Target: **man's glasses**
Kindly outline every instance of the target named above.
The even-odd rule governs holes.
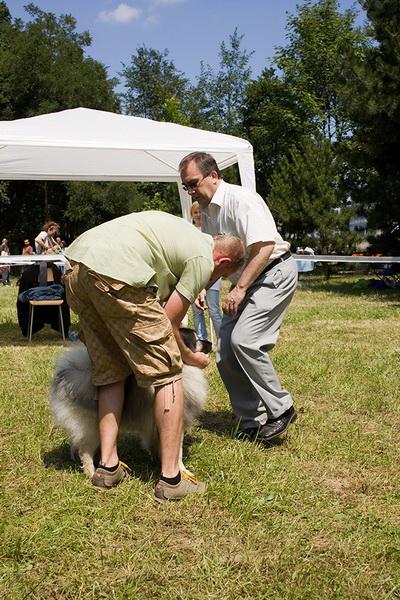
[[[208,173],[199,180],[198,181],[194,180],[185,184],[182,184],[182,186],[185,191],[189,191],[189,190],[193,191],[197,189],[200,184],[204,179],[210,175],[210,173]]]

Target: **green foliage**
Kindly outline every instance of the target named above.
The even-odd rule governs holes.
[[[349,164],[353,167],[352,178],[352,196],[365,205],[370,230],[378,231],[372,248],[376,251],[392,254],[400,254],[400,169],[399,165],[400,147],[400,23],[399,4],[397,0],[366,0],[362,3],[371,22],[371,33],[377,42],[349,55],[348,82],[343,91],[343,98],[354,124],[354,135],[347,148]]]
[[[41,229],[44,222],[50,219],[62,224],[62,235],[68,235],[68,222],[63,218],[67,200],[65,187],[63,183],[55,181],[48,182],[40,181],[27,182],[23,181],[10,181],[3,184],[4,193],[0,198],[0,220],[2,232],[0,236],[5,234],[9,239],[12,253],[20,253],[24,237],[34,238]]]
[[[258,189],[265,198],[269,192],[269,180],[276,166],[294,144],[298,142],[308,132],[315,132],[316,128],[312,121],[310,108],[305,104],[300,90],[295,87],[289,86],[278,77],[273,69],[265,69],[260,78],[250,83],[247,88],[244,109],[244,125],[247,136],[254,148],[254,157]]]
[[[298,6],[298,15],[289,15],[286,28],[288,44],[284,47],[278,47],[273,61],[279,71],[265,69],[260,78],[248,86],[245,107],[245,124],[249,139],[254,144],[258,184],[261,193],[266,197],[269,192],[269,179],[282,158],[294,144],[298,144],[305,135],[314,135],[318,132],[331,141],[339,141],[348,134],[350,127],[348,118],[339,99],[339,91],[344,82],[343,63],[346,47],[356,47],[365,42],[366,37],[362,30],[354,27],[355,11],[347,11],[343,14],[339,13],[337,0],[319,0],[315,2],[308,1]]]
[[[108,220],[133,212],[139,212],[147,198],[138,188],[138,184],[126,182],[67,182],[66,186],[68,199],[65,216],[71,224],[70,228],[76,236],[88,229]]]
[[[2,119],[16,119],[81,106],[109,110],[118,110],[118,100],[112,90],[116,83],[116,79],[107,79],[106,69],[102,64],[84,56],[84,49],[91,45],[91,38],[88,32],[76,33],[76,20],[70,15],[63,15],[57,19],[53,13],[46,13],[33,4],[27,4],[26,9],[32,20],[24,24],[19,18],[13,23],[8,19],[2,19],[0,33],[0,88],[2,92],[0,96],[0,114]]]
[[[124,100],[127,113],[133,115],[161,121],[172,121],[171,117],[178,118],[180,123],[182,118],[182,110],[181,105],[188,87],[188,79],[183,76],[182,72],[178,71],[173,62],[167,59],[169,53],[167,49],[162,52],[142,45],[137,48],[136,55],[132,55],[131,65],[125,66],[120,75],[125,78],[125,86],[128,90],[124,95]]]
[[[241,49],[241,43],[244,36],[240,36],[236,28],[234,32],[229,38],[230,46],[222,41],[219,54],[220,60],[220,69],[216,75],[212,68],[201,63],[201,69],[195,93],[200,114],[200,122],[199,127],[204,123],[211,130],[239,136],[243,136],[243,116],[242,111],[246,87],[250,81],[251,69],[248,64],[253,53]]]
[[[286,28],[288,43],[286,47],[277,47],[274,62],[283,74],[282,79],[286,85],[297,90],[302,97],[302,102],[311,110],[311,118],[322,134],[330,140],[340,140],[347,135],[351,128],[338,96],[340,88],[344,82],[343,71],[345,52],[347,48],[354,48],[365,42],[365,33],[359,28],[354,27],[355,11],[351,9],[339,14],[339,3],[335,0],[319,0],[315,2],[309,0],[297,7],[298,15],[289,15]]]
[[[354,253],[358,235],[350,232],[350,221],[354,213],[347,201],[346,195],[341,186],[342,165],[335,157],[332,143],[320,136],[316,139],[305,138],[299,146],[294,146],[281,162],[271,178],[271,191],[268,201],[284,236],[292,241],[293,246],[309,246],[318,248],[319,253],[326,254]]]

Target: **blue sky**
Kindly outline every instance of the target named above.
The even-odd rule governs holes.
[[[44,11],[59,14],[71,14],[77,21],[77,32],[88,30],[94,40],[86,53],[107,66],[109,76],[116,76],[122,68],[122,63],[129,65],[137,47],[142,45],[162,51],[169,49],[169,59],[195,83],[195,77],[199,74],[201,60],[217,71],[219,67],[218,54],[222,40],[229,44],[229,37],[237,27],[239,35],[244,35],[241,45],[242,49],[254,52],[250,63],[253,78],[257,78],[265,67],[271,65],[269,60],[274,54],[274,47],[286,45],[285,28],[288,13],[296,13],[296,6],[304,3],[298,0],[123,0],[31,0],[34,4]],[[23,9],[29,0],[5,0],[13,18],[19,17],[28,22],[30,16]],[[357,2],[350,0],[339,0],[341,12],[355,5],[360,10],[359,25],[364,21],[364,15]]]

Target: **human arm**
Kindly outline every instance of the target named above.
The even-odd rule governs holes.
[[[234,316],[237,312],[239,304],[242,302],[250,285],[254,282],[261,273],[265,267],[275,246],[275,242],[257,242],[249,246],[249,256],[247,264],[234,288],[228,293],[223,303],[222,308],[225,315]]]
[[[41,233],[39,233],[37,237],[36,237],[34,241],[44,250],[42,251],[47,251],[48,249],[48,248],[45,243]]]
[[[181,353],[182,359],[185,364],[195,366],[200,368],[204,368],[208,365],[210,361],[208,357],[205,353],[199,352],[193,353],[183,342],[179,333],[179,327],[190,306],[190,302],[179,292],[175,288],[165,305],[164,309],[171,323],[174,335]]]

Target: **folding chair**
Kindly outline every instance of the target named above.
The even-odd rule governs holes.
[[[386,286],[391,288],[395,287],[400,284],[400,264],[396,263],[390,263],[386,267],[382,269],[379,265],[374,266],[374,273]]]
[[[28,321],[29,342],[31,341],[34,316],[34,311],[36,306],[59,306],[59,324],[63,339],[65,342],[65,334],[62,310],[61,306],[64,302],[63,298],[53,300],[29,300],[29,323]],[[40,263],[39,278],[39,285],[43,286],[55,283],[54,282],[54,277],[52,269],[44,262]]]

